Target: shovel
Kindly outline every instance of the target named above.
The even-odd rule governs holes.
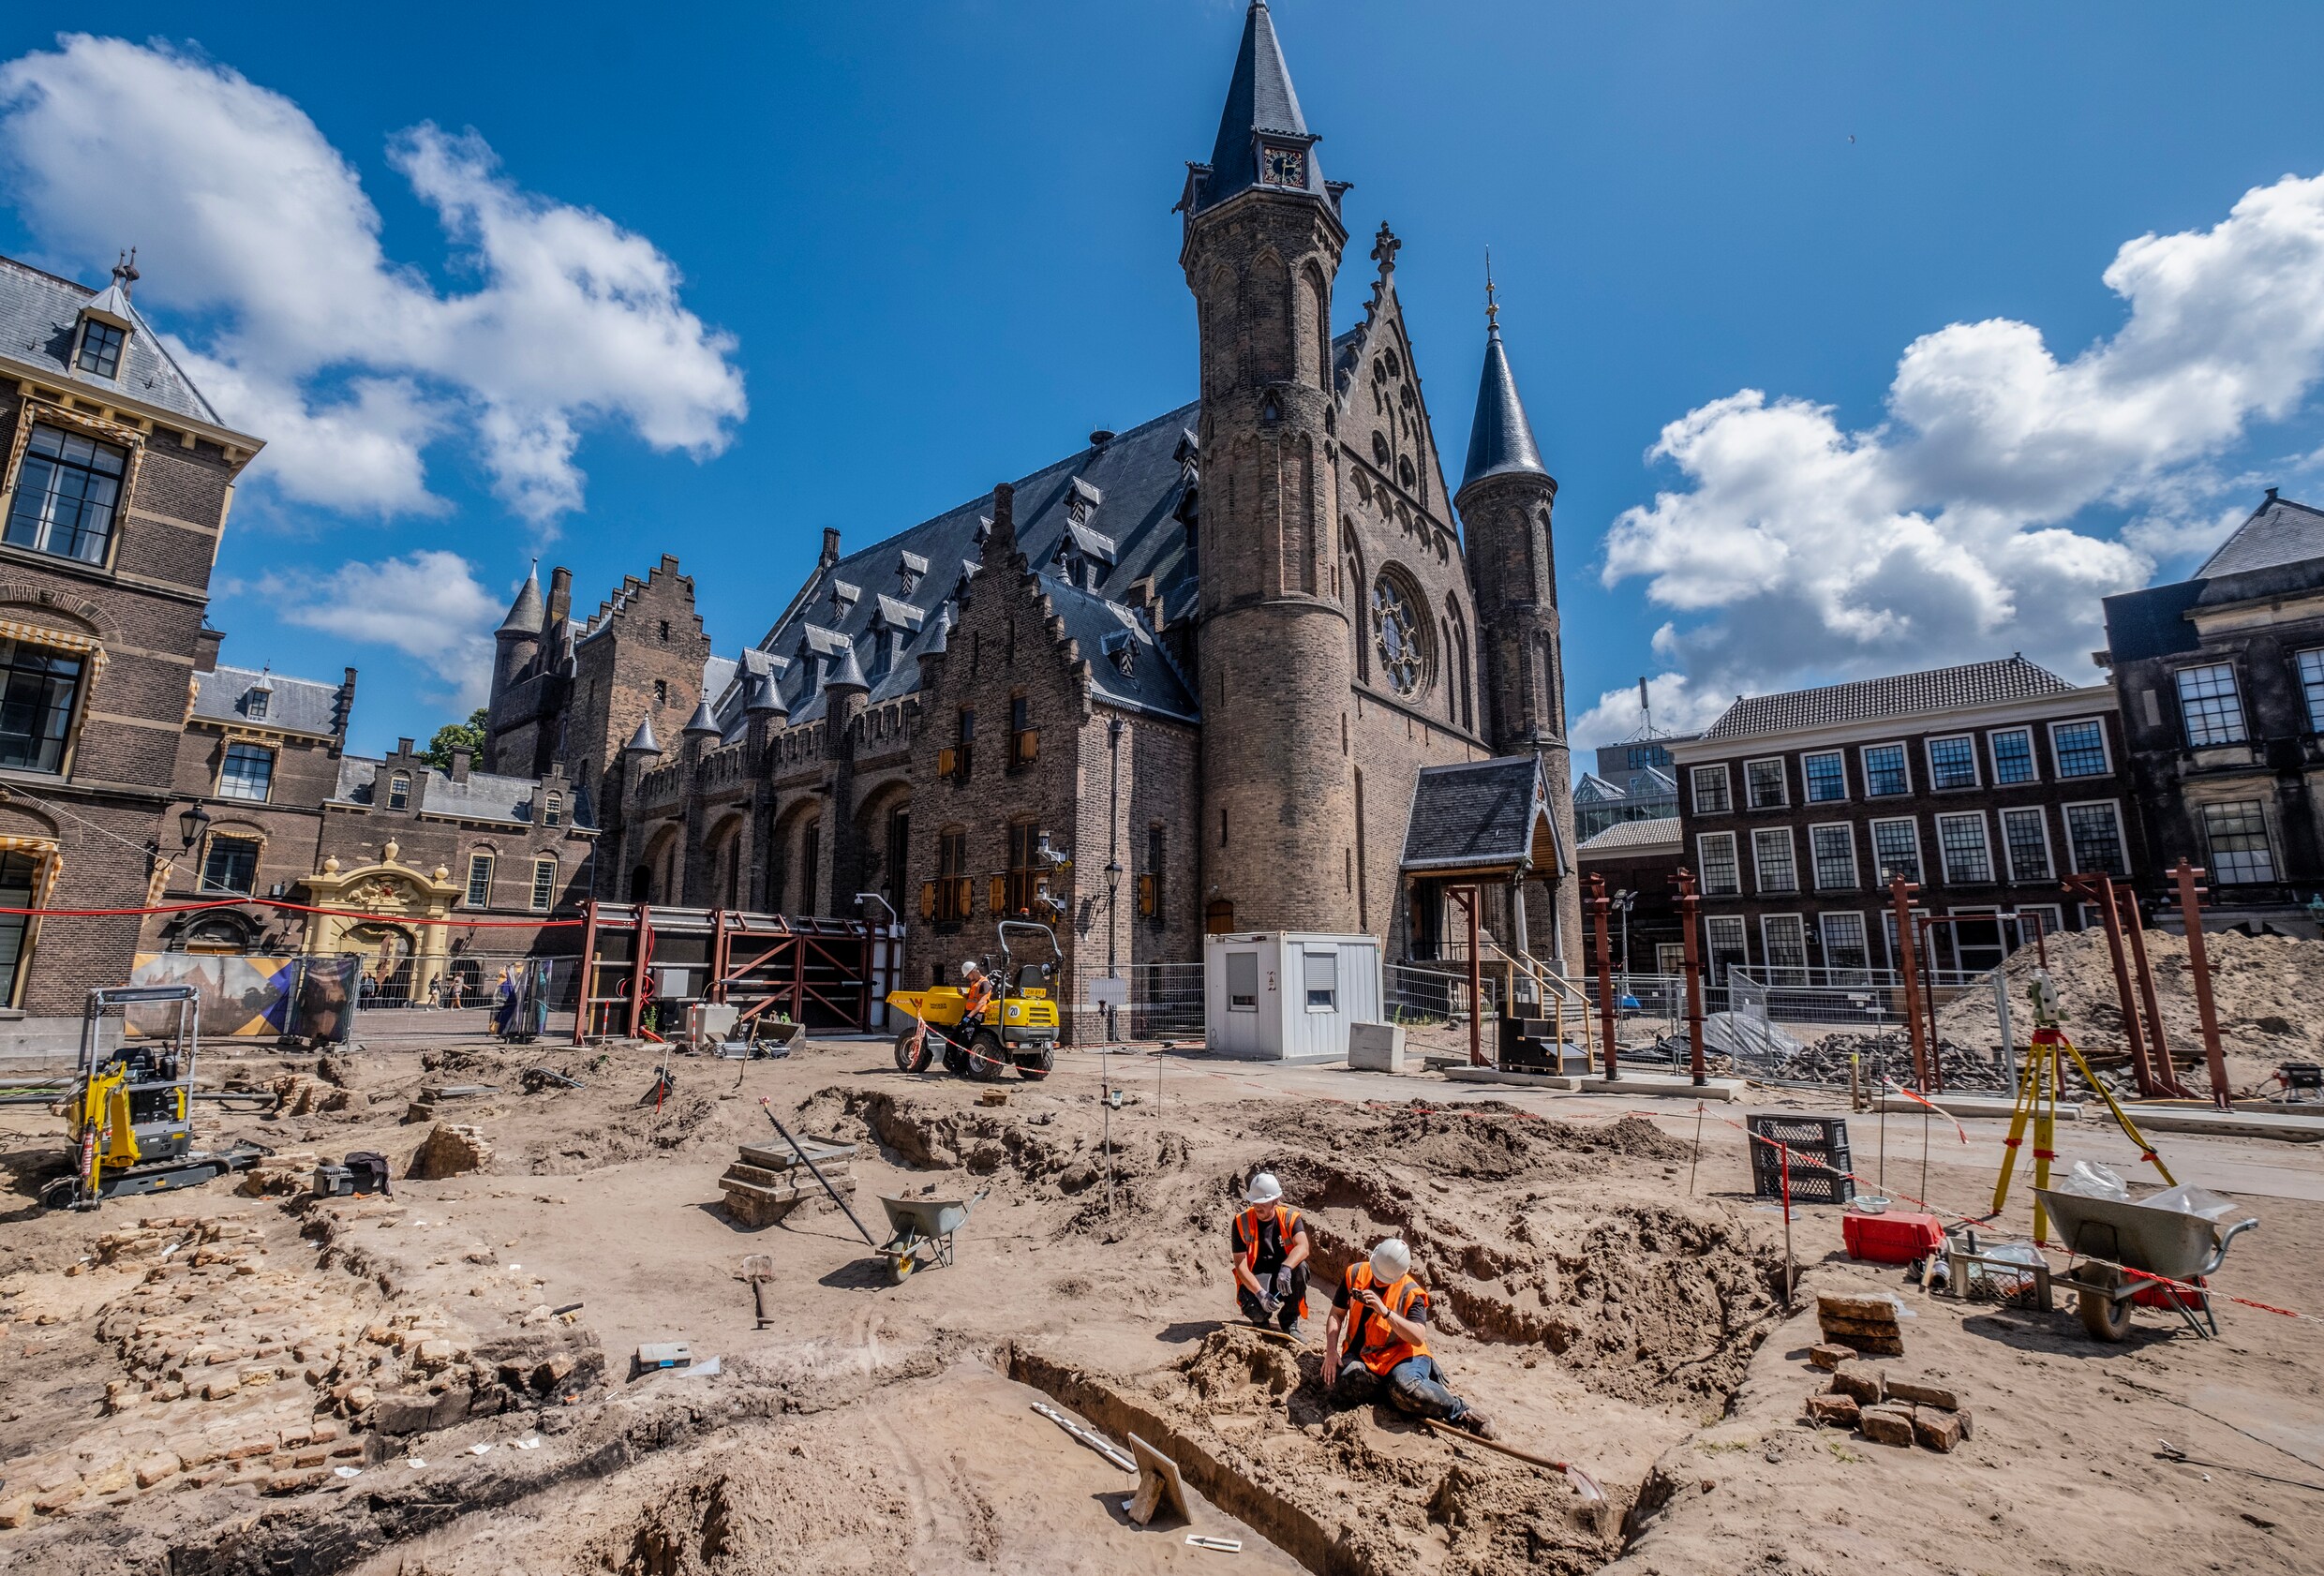
[[[1551,1460],[1497,1441],[1484,1439],[1434,1418],[1423,1420],[1431,1429],[1459,1443],[1481,1446],[1534,1465],[1562,1474],[1581,1496],[1587,1509],[1592,1511],[1607,1503],[1603,1491],[1587,1473],[1572,1464]]]
[[[741,1274],[752,1286],[758,1329],[766,1330],[770,1322],[766,1299],[766,1287],[773,1273],[772,1260],[768,1255],[756,1254],[745,1256],[741,1265]]]

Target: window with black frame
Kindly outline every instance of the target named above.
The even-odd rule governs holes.
[[[20,913],[0,913],[0,1004],[13,1005],[16,1000],[29,915]],[[40,862],[37,856],[18,851],[0,855],[0,908],[24,910],[33,908]]]
[[[84,662],[80,656],[21,641],[0,640],[0,766],[46,773],[60,772]]]
[[[209,840],[202,865],[200,886],[203,892],[246,895],[254,891],[256,870],[261,845],[257,838],[215,834]]]
[[[263,802],[269,798],[276,754],[272,749],[245,742],[227,745],[222,764],[216,792],[220,797]]]
[[[78,369],[110,379],[117,375],[122,350],[126,342],[126,332],[118,326],[89,318],[83,323],[82,342],[76,364]]]
[[[35,424],[23,453],[4,534],[0,538],[10,545],[89,563],[102,563],[106,558],[127,464],[126,451],[54,426]]]

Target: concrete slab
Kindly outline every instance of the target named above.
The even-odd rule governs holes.
[[[2015,1102],[2008,1097],[1942,1094],[1931,1097],[1929,1103],[1949,1116],[2009,1119],[2015,1112]],[[1897,1113],[1911,1114],[1925,1108],[1920,1103],[1901,1095],[1889,1095],[1880,1099],[1874,1108]],[[2055,1113],[2059,1121],[2080,1121],[2084,1108],[2079,1103],[2060,1103]]]
[[[1569,1093],[1578,1092],[1581,1080],[1575,1078],[1499,1070],[1496,1068],[1459,1064],[1442,1067],[1442,1075],[1448,1081],[1494,1084],[1542,1089]]]
[[[2225,1112],[2198,1108],[2160,1108],[2133,1106],[2125,1108],[2143,1132],[2171,1132],[2262,1138],[2299,1143],[2324,1142],[2324,1115],[2280,1114],[2241,1110]]]
[[[1689,1075],[1626,1073],[1618,1079],[1610,1080],[1599,1074],[1575,1079],[1578,1093],[1704,1100],[1709,1102],[1740,1103],[1746,1098],[1746,1083],[1743,1079],[1711,1078],[1704,1085],[1695,1085]]]

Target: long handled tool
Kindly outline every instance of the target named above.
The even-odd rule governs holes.
[[[1561,1473],[1582,1497],[1586,1504],[1594,1507],[1607,1502],[1603,1491],[1586,1472],[1572,1464],[1551,1460],[1497,1441],[1484,1439],[1434,1418],[1423,1420],[1431,1429],[1459,1443],[1478,1445],[1537,1466]]]
[[[1070,1435],[1123,1470],[1134,1472],[1138,1470],[1135,1461],[1102,1437],[1084,1428],[1055,1409],[1042,1403],[1034,1403],[1032,1409],[1056,1423]]]
[[[742,1275],[752,1288],[757,1329],[766,1330],[771,1322],[767,1306],[767,1286],[773,1273],[772,1256],[766,1255],[750,1255],[743,1259],[741,1269]]]
[[[842,1211],[869,1245],[877,1250],[881,1245],[865,1227],[842,1196],[837,1192],[799,1144],[772,1112],[770,1099],[763,1096],[760,1103],[776,1131],[792,1149],[830,1197]]]

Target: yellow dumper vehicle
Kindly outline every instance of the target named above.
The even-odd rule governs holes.
[[[990,956],[980,960],[991,985],[991,997],[979,1013],[968,1013],[966,993],[960,986],[945,985],[926,989],[892,991],[886,998],[888,1005],[912,1018],[897,1034],[893,1052],[900,1070],[924,1073],[940,1053],[946,1070],[981,1081],[999,1080],[1012,1065],[1026,1080],[1040,1080],[1052,1071],[1060,1021],[1057,1004],[1050,993],[1062,955],[1050,927],[1028,921],[1006,920],[997,927],[1002,966],[993,969]],[[1050,960],[1017,963],[1010,944],[1011,932],[1046,941]]]

